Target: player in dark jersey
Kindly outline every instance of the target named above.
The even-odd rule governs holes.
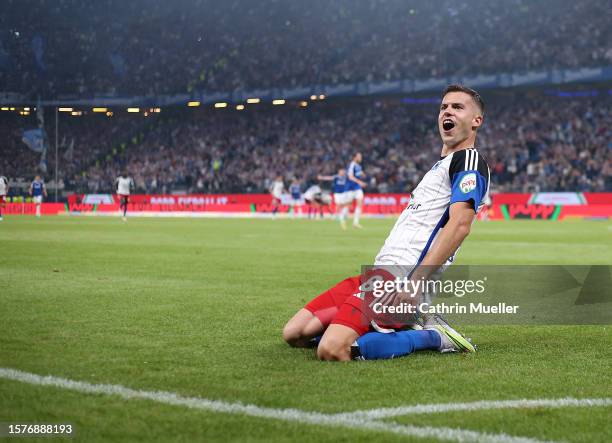
[[[451,85],[444,90],[438,118],[438,127],[442,142],[441,157],[425,175],[412,194],[410,203],[400,216],[375,260],[374,274],[365,275],[363,287],[360,276],[347,278],[315,298],[289,320],[283,331],[283,339],[292,346],[307,346],[318,340],[317,357],[322,360],[346,361],[352,358],[371,359],[399,357],[420,350],[438,350],[442,352],[462,351],[475,352],[474,346],[439,317],[433,316],[421,325],[422,330],[402,330],[406,323],[398,324],[388,317],[377,318],[366,301],[369,293],[366,283],[372,278],[391,279],[390,267],[398,269],[413,282],[426,281],[434,271],[450,265],[460,246],[469,233],[471,225],[488,194],[490,176],[487,163],[474,147],[477,133],[483,122],[484,104],[477,91],[458,85]],[[393,302],[403,302],[408,294],[398,293]]]
[[[291,197],[291,204],[292,214],[295,218],[300,207],[302,201],[302,197],[300,181],[297,177],[292,180],[289,188],[289,192]]]
[[[41,206],[43,199],[47,197],[47,191],[44,182],[38,174],[32,183],[31,183],[29,192],[36,206],[36,217],[41,217]]]

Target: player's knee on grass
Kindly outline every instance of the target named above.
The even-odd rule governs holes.
[[[323,325],[317,317],[309,311],[305,309],[302,309],[292,318],[286,324],[282,331],[283,340],[293,347],[304,347],[308,346],[312,338],[321,335],[324,329]]]
[[[326,331],[319,344],[317,350],[317,356],[320,360],[329,361],[347,361],[351,360],[351,344],[358,338],[359,334],[352,329],[346,326],[337,324],[332,324]]]
[[[289,322],[284,328],[282,332],[283,340],[291,346],[294,347],[299,347],[303,339],[300,328],[296,327]]]
[[[319,360],[326,361],[349,361],[351,358],[350,349],[350,345],[346,345],[341,341],[336,341],[329,340],[320,343],[317,349],[317,356]]]

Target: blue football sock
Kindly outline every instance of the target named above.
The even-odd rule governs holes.
[[[390,333],[370,332],[358,338],[357,341],[361,355],[367,360],[382,359],[389,359],[407,355],[418,350],[437,350],[441,344],[440,334],[432,330],[409,330]]]

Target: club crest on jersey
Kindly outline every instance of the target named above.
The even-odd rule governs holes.
[[[474,173],[469,173],[464,176],[461,180],[459,184],[459,188],[461,189],[462,193],[466,194],[475,189],[477,185],[476,174]]]

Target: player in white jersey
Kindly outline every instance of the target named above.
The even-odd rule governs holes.
[[[126,221],[130,193],[133,188],[134,190],[134,183],[132,179],[129,175],[127,171],[124,171],[121,176],[118,177],[115,182],[117,190],[117,194],[120,199],[120,207],[123,212],[123,216],[122,217],[123,221]]]
[[[355,209],[353,217],[353,226],[357,228],[363,228],[360,224],[360,217],[362,210],[364,196],[363,189],[367,185],[364,180],[366,178],[361,165],[362,159],[362,154],[358,152],[354,154],[352,161],[347,169],[347,179],[345,190],[345,194],[344,198],[347,205],[351,205],[354,200],[355,202]]]
[[[478,130],[483,123],[484,103],[477,91],[458,85],[451,85],[444,90],[438,118],[438,127],[442,142],[441,157],[424,176],[413,192],[409,203],[399,218],[376,257],[374,270],[363,281],[361,276],[349,277],[313,299],[288,322],[283,331],[283,337],[291,346],[307,346],[319,337],[317,356],[323,360],[337,360],[390,358],[402,356],[418,350],[461,351],[475,352],[472,344],[436,315],[421,330],[403,330],[407,323],[397,323],[397,317],[377,317],[368,303],[373,291],[366,286],[374,278],[384,280],[402,276],[387,270],[391,266],[413,282],[425,281],[433,272],[450,264],[463,241],[469,234],[471,225],[487,196],[490,176],[487,163],[474,147]],[[393,307],[410,295],[403,291],[393,294]]]
[[[318,209],[321,218],[325,217],[324,216],[323,212],[325,207],[331,203],[331,196],[327,193],[323,193],[322,189],[317,185],[312,185],[304,192],[303,197],[308,207],[308,218],[312,218],[316,219],[316,214]]]
[[[6,197],[8,193],[9,187],[7,178],[3,176],[0,176],[0,221],[4,220],[3,219],[2,211],[3,211],[5,204]]]
[[[275,216],[281,204],[281,200],[284,189],[284,184],[282,176],[277,176],[277,177],[270,187],[270,192],[272,196],[272,212]]]

